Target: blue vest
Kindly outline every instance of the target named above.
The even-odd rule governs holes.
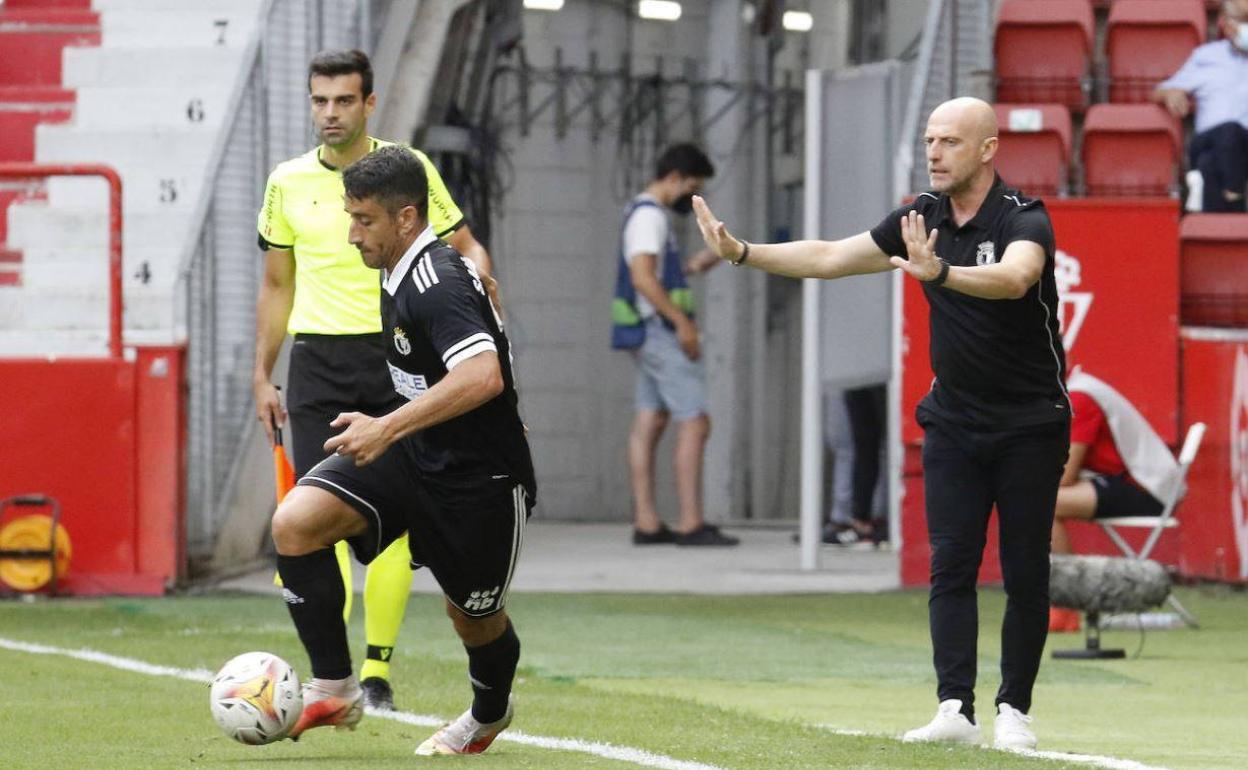
[[[618,267],[616,288],[612,306],[612,348],[628,350],[640,348],[645,338],[645,325],[636,304],[637,294],[632,282],[630,270],[624,252],[623,232],[633,214],[641,207],[648,206],[662,209],[661,205],[652,200],[636,199],[626,208],[623,219],[618,254]],[[689,316],[693,318],[695,306],[693,295],[688,286],[674,235],[669,228],[661,259],[659,279],[662,286],[674,304]],[[670,322],[662,318],[664,324],[671,327]]]

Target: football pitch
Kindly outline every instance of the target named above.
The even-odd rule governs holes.
[[[1106,631],[1103,644],[1127,649],[1129,659],[1103,662],[1054,661],[1046,655],[1032,709],[1042,750],[1100,757],[1096,766],[1074,757],[1023,757],[990,750],[901,744],[894,736],[929,719],[935,706],[926,627],[926,594],[919,592],[765,597],[663,595],[515,594],[509,605],[523,644],[515,723],[484,756],[469,758],[419,758],[411,754],[434,720],[458,716],[469,700],[464,657],[436,597],[413,595],[395,661],[396,702],[407,722],[368,715],[355,733],[314,730],[298,741],[249,748],[226,739],[209,716],[205,678],[235,653],[264,649],[284,656],[306,677],[308,663],[279,598],[219,594],[170,598],[0,602],[0,768],[278,768],[447,766],[465,761],[474,768],[669,768],[673,770],[819,768],[961,768],[1092,767],[1243,768],[1248,760],[1248,646],[1248,594],[1210,588],[1181,590],[1181,599],[1203,622],[1200,630]],[[980,720],[991,737],[990,703],[997,684],[997,633],[1005,600],[999,590],[981,591]],[[1080,646],[1082,635],[1051,636],[1049,648]],[[358,664],[363,633],[357,618],[350,632]],[[168,668],[127,670],[119,658]]]

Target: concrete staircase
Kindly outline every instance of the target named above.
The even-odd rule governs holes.
[[[213,0],[210,10],[198,10],[176,0],[94,0],[91,9],[98,16],[99,46],[67,45],[62,51],[59,88],[76,94],[71,120],[39,122],[34,132],[34,160],[39,163],[99,163],[116,168],[123,180],[124,337],[127,344],[160,344],[174,342],[177,272],[192,213],[205,183],[208,157],[221,129],[247,41],[259,20],[260,0]],[[20,273],[20,279],[0,286],[0,356],[93,356],[106,354],[108,195],[102,179],[53,177],[34,195],[13,194],[4,213],[8,242],[0,253],[0,273]]]

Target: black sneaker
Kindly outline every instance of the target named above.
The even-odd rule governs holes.
[[[737,546],[741,541],[737,538],[723,534],[716,526],[704,524],[700,527],[690,532],[676,535],[675,542],[678,546]]]
[[[659,529],[653,532],[646,532],[635,528],[633,531],[632,539],[633,545],[643,545],[666,544],[674,543],[677,539],[677,535],[664,524],[660,524]]]
[[[360,685],[364,693],[364,706],[377,710],[392,711],[395,710],[391,685],[387,680],[379,677],[369,677],[361,681]]]

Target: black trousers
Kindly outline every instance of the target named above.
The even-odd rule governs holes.
[[[880,452],[886,425],[886,385],[874,385],[862,388],[849,389],[844,392],[844,400],[849,420],[854,450],[854,457],[852,477],[853,501],[852,515],[855,520],[861,522],[870,522],[872,518],[872,505],[880,471]]]
[[[1201,173],[1203,179],[1202,212],[1209,213],[1245,212],[1245,201],[1243,197],[1248,179],[1248,129],[1236,122],[1226,122],[1196,135],[1192,140],[1190,148],[1190,165]],[[1242,197],[1236,201],[1227,201],[1223,191],[1235,191]]]
[[[290,446],[296,478],[300,478],[325,457],[324,442],[340,431],[329,424],[341,412],[357,411],[376,417],[398,408],[405,402],[394,390],[385,358],[387,339],[382,333],[359,335],[327,335],[297,334],[291,349],[288,377],[287,407],[291,437]]]
[[[932,553],[929,616],[939,700],[955,698],[973,704],[977,667],[978,616],[976,587],[990,515],[995,504],[998,512],[1000,553],[1007,603],[1001,634],[1001,687],[995,699],[1027,713],[1047,634],[1049,602],[1050,538],[1058,487],[1069,448],[1069,421],[1024,429],[981,432],[929,418],[921,420],[926,432],[923,455],[927,518]]]

